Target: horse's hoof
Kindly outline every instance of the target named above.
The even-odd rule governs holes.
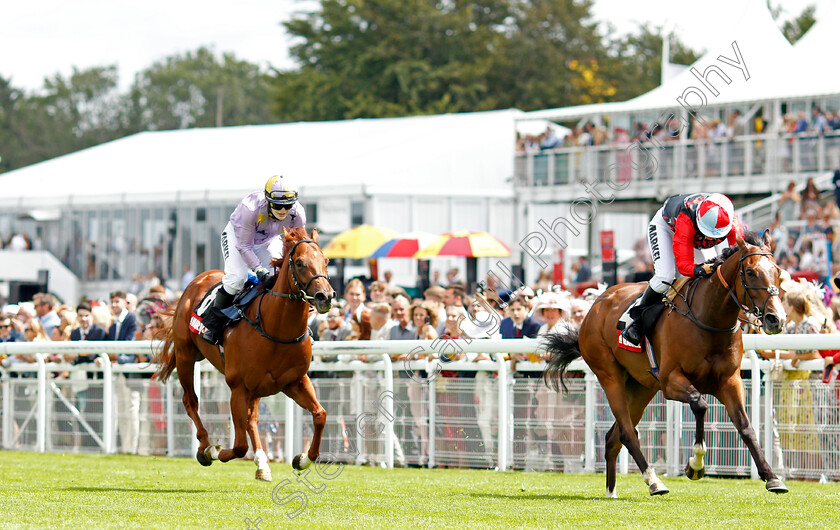
[[[691,480],[699,480],[705,476],[705,468],[698,470],[693,469],[688,463],[685,469],[686,476]]]
[[[203,450],[199,449],[196,454],[196,459],[201,465],[206,467],[212,465],[212,459],[207,456]]]
[[[274,479],[272,479],[271,470],[257,469],[255,477],[257,481],[258,480],[270,482]]]
[[[293,469],[297,471],[302,471],[301,462],[302,454],[298,454],[293,458],[292,465]]]
[[[664,483],[660,482],[655,482],[649,486],[649,491],[651,496],[655,495],[659,495],[666,494],[670,491]]]
[[[781,480],[777,478],[766,481],[766,489],[771,492],[779,494],[787,493],[790,491]]]

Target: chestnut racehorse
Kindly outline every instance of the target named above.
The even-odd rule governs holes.
[[[547,336],[546,346],[552,357],[544,374],[545,381],[557,390],[568,364],[580,355],[594,372],[605,392],[616,421],[606,434],[605,447],[607,497],[616,497],[616,462],[622,444],[626,446],[642,473],[651,495],[662,494],[669,491],[646,461],[635,429],[647,405],[659,390],[669,399],[688,403],[697,420],[694,453],[686,467],[687,477],[696,480],[704,476],[704,416],[708,406],[703,394],[713,395],[724,405],[729,416],[749,450],[768,491],[779,493],[788,492],[787,488],[774,473],[762,454],[746,413],[744,386],[739,373],[743,351],[739,315],[742,311],[758,319],[767,334],[776,334],[782,330],[786,317],[779,295],[780,270],[771,253],[767,232],[763,240],[754,232],[746,232],[745,239],[737,238],[737,246],[729,247],[716,261],[717,269],[709,278],[690,280],[681,290],[673,311],[665,310],[648,334],[659,369],[658,380],[646,355],[618,347],[617,321],[632,299],[645,287],[645,283],[623,284],[612,287],[597,299],[578,330],[571,330]]]
[[[314,229],[310,237],[302,227],[284,231],[284,257],[273,261],[276,279],[271,289],[264,289],[247,309],[244,317],[225,331],[223,340],[224,356],[218,346],[211,345],[189,329],[191,315],[208,290],[221,281],[223,271],[208,271],[195,278],[184,292],[170,322],[161,335],[165,342],[159,357],[158,379],[165,381],[175,369],[184,392],[183,401],[187,413],[195,424],[200,445],[196,457],[202,465],[208,466],[216,459],[224,462],[245,456],[248,449],[246,430],[252,441],[257,467],[256,479],[272,480],[267,457],[262,448],[258,432],[258,406],[260,398],[283,392],[313,416],[314,432],[308,452],[296,456],[293,461],[294,470],[302,471],[318,458],[322,432],[326,422],[326,412],[317,399],[312,383],[307,375],[312,355],[307,323],[310,303],[321,313],[327,313],[335,295],[326,275],[327,259],[318,245],[318,233]],[[230,450],[211,444],[198,413],[198,401],[193,385],[194,364],[205,358],[223,374],[231,392],[230,409],[235,431],[235,442]]]

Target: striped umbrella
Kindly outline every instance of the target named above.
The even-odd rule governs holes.
[[[424,259],[437,256],[459,256],[476,258],[481,257],[503,257],[510,256],[511,252],[508,246],[487,232],[463,232],[446,233],[416,253],[414,257],[420,259]]]
[[[329,258],[338,258],[361,259],[367,258],[379,247],[385,242],[397,236],[397,232],[390,229],[366,225],[362,225],[336,235],[323,249],[325,254]]]
[[[410,232],[399,236],[386,242],[378,248],[371,254],[370,258],[413,258],[418,251],[432,243],[438,236],[434,234],[423,232]]]

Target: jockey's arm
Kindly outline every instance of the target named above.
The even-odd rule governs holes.
[[[236,240],[235,247],[240,254],[247,265],[252,270],[256,270],[261,264],[260,260],[253,251],[258,212],[252,211],[247,205],[240,203],[234,211],[230,218],[231,223],[233,227]]]
[[[693,225],[689,217],[684,214],[680,214],[677,219],[673,240],[673,251],[678,272],[684,276],[695,277],[694,246],[693,240],[695,233]]]
[[[736,235],[743,239],[744,235],[743,231],[743,227],[737,217],[734,217],[732,221],[732,228],[727,235],[727,242],[729,246],[737,244]]]

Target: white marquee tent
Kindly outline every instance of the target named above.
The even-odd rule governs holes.
[[[381,119],[365,119],[331,122],[307,122],[269,125],[144,132],[0,175],[0,207],[40,208],[75,204],[170,201],[174,199],[240,199],[243,192],[261,188],[268,176],[279,173],[295,179],[304,191],[322,194],[363,189],[366,194],[411,193],[450,195],[511,195],[515,144],[515,118],[523,113],[517,110]]]

